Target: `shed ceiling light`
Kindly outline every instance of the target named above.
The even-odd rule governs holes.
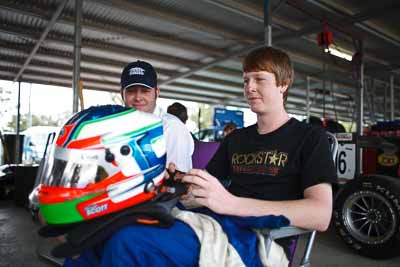
[[[329,47],[324,49],[324,52],[344,59],[350,61],[352,61],[352,55],[343,52],[336,49],[331,46]]]

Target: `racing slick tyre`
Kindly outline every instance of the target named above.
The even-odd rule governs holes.
[[[383,259],[390,258],[398,254],[400,247],[400,180],[397,178],[379,175],[373,175],[369,176],[365,176],[352,180],[342,187],[336,196],[334,204],[334,224],[337,232],[347,245],[361,255],[376,259]]]

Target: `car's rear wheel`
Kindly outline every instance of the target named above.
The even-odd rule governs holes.
[[[389,258],[398,254],[400,247],[400,183],[398,179],[391,177],[377,175],[373,176],[362,177],[349,182],[338,192],[335,202],[334,211],[334,216],[335,226],[338,233],[348,246],[360,254],[372,258]]]

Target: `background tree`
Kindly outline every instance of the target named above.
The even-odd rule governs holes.
[[[41,116],[33,115],[32,116],[32,126],[60,126],[62,123],[60,119],[55,119],[50,116],[40,115]],[[20,117],[20,131],[23,131],[27,129],[28,121],[28,114],[22,114]],[[7,126],[12,129],[16,130],[16,125],[17,117],[16,115],[12,115],[12,119],[8,124]]]
[[[199,123],[199,112],[192,113],[190,117],[190,119],[196,123],[200,129],[208,128],[208,127],[212,126],[212,124],[214,109],[213,107],[207,104],[198,104],[198,107],[200,111],[200,125],[198,125]]]
[[[11,89],[10,88],[6,88],[0,87],[0,119],[1,117],[0,124],[0,129],[4,129],[7,125],[6,121],[7,121],[13,109],[12,97],[13,93]]]

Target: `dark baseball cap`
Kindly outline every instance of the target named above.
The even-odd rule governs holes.
[[[121,76],[121,91],[131,86],[136,85],[141,85],[150,88],[157,88],[157,75],[155,70],[152,65],[144,61],[136,61],[128,64],[124,69]]]

